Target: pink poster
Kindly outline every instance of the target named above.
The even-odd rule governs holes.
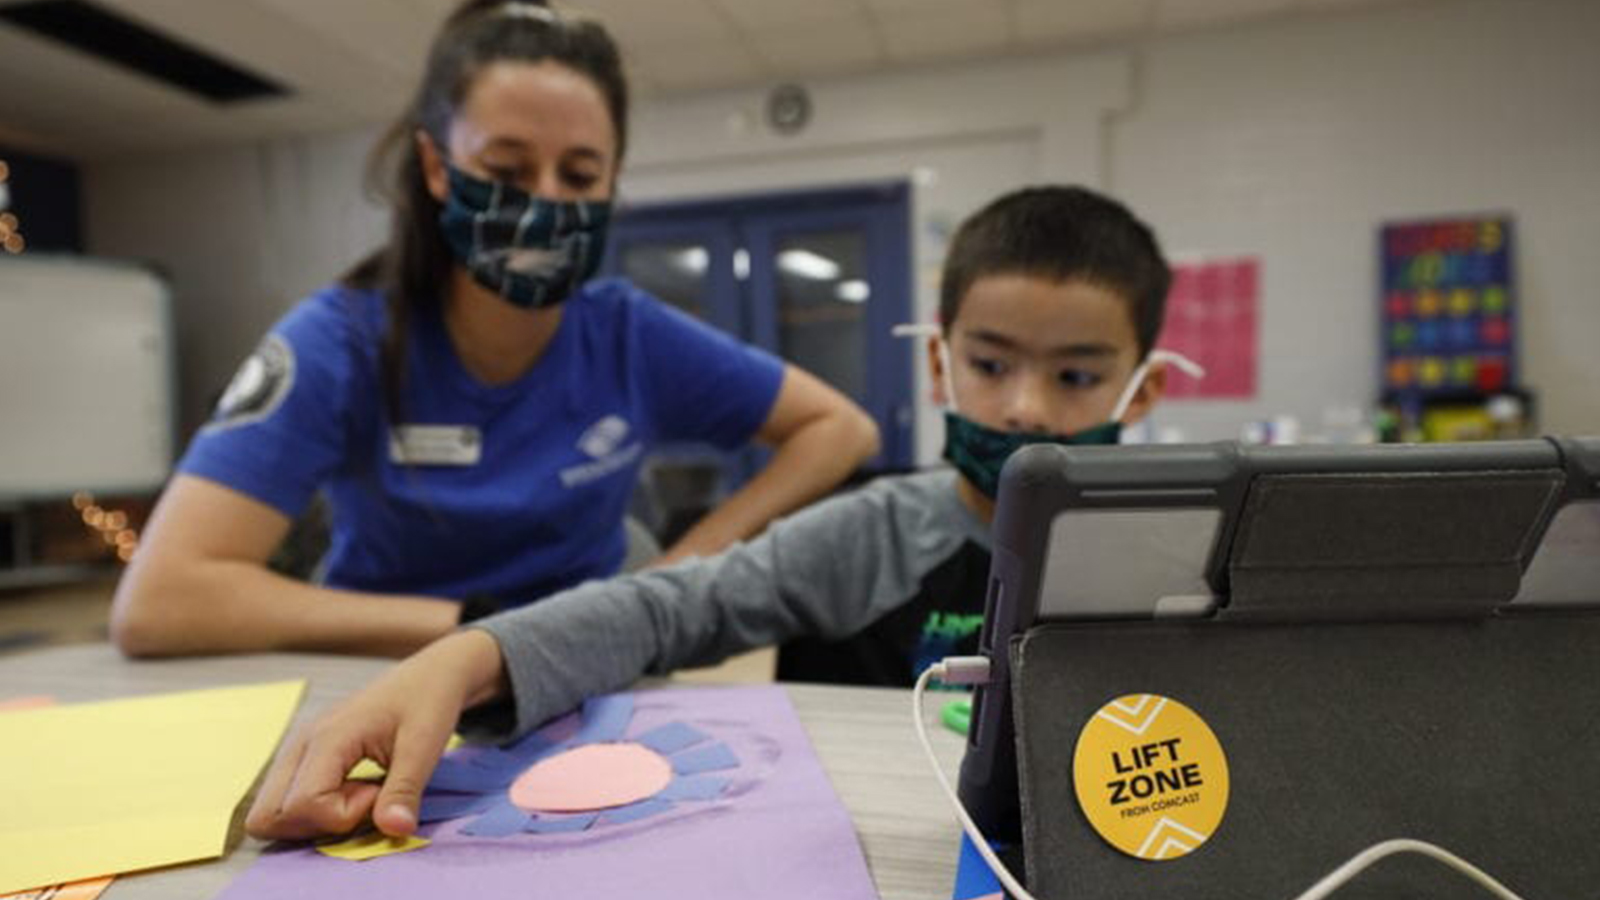
[[[1167,398],[1246,399],[1256,396],[1260,262],[1255,256],[1204,260],[1173,265],[1173,284],[1168,299],[1164,329],[1157,346],[1181,353],[1203,366],[1207,372],[1205,379],[1168,378]]]

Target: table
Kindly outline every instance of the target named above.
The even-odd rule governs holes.
[[[911,725],[909,691],[785,683],[787,691],[825,769],[856,824],[867,861],[884,900],[925,900],[950,896],[960,829],[923,757]],[[128,661],[107,644],[86,644],[43,649],[0,657],[0,697],[45,694],[65,703],[304,677],[310,684],[295,720],[299,724],[372,678],[389,664],[386,660],[309,654],[265,654],[172,660]],[[252,863],[263,844],[239,832],[223,859],[119,877],[104,896],[108,900],[199,900],[213,897]],[[946,773],[954,775],[963,749],[960,737],[937,727],[932,738]]]

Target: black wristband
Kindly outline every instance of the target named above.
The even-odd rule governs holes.
[[[460,612],[457,624],[465,624],[494,614],[500,611],[501,605],[498,599],[491,595],[483,594],[477,594],[466,597],[460,604]]]

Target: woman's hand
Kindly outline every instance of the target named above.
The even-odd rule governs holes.
[[[484,631],[468,630],[449,635],[418,652],[293,735],[270,768],[245,822],[248,833],[262,839],[303,839],[350,832],[370,818],[384,834],[404,837],[416,831],[421,794],[463,710],[503,693],[505,682],[498,643]],[[388,773],[381,784],[347,780],[346,774],[364,757],[384,765]]]
[[[692,556],[711,556],[739,541],[761,532],[770,521],[798,509],[833,490],[858,467],[880,451],[880,435],[874,420],[843,394],[803,370],[787,364],[784,380],[767,419],[758,432],[758,440],[776,452],[759,473],[689,530],[652,565],[667,565]]]

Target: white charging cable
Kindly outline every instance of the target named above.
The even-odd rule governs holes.
[[[924,670],[916,681],[912,696],[914,726],[923,750],[944,793],[969,839],[1012,900],[1036,900],[1022,886],[993,851],[957,796],[934,753],[926,725],[923,702],[927,686],[935,678],[947,685],[981,685],[989,682],[990,660],[982,656],[946,657]],[[1416,853],[1433,859],[1462,874],[1501,900],[1524,900],[1520,896],[1474,865],[1435,845],[1419,840],[1400,838],[1378,843],[1360,852],[1291,900],[1324,900],[1360,873],[1384,858],[1401,853]]]
[[[1457,871],[1489,892],[1502,900],[1523,900],[1520,896],[1491,876],[1470,863],[1435,845],[1419,840],[1402,838],[1382,842],[1364,850],[1330,873],[1294,900],[1323,900],[1358,874],[1383,858],[1400,853],[1415,853],[1429,857]]]
[[[957,796],[933,751],[926,727],[923,705],[923,698],[928,684],[935,678],[948,685],[980,685],[989,682],[990,660],[983,656],[946,657],[921,672],[913,690],[913,713],[918,738],[938,781],[970,841],[1013,900],[1034,900],[993,851]]]

